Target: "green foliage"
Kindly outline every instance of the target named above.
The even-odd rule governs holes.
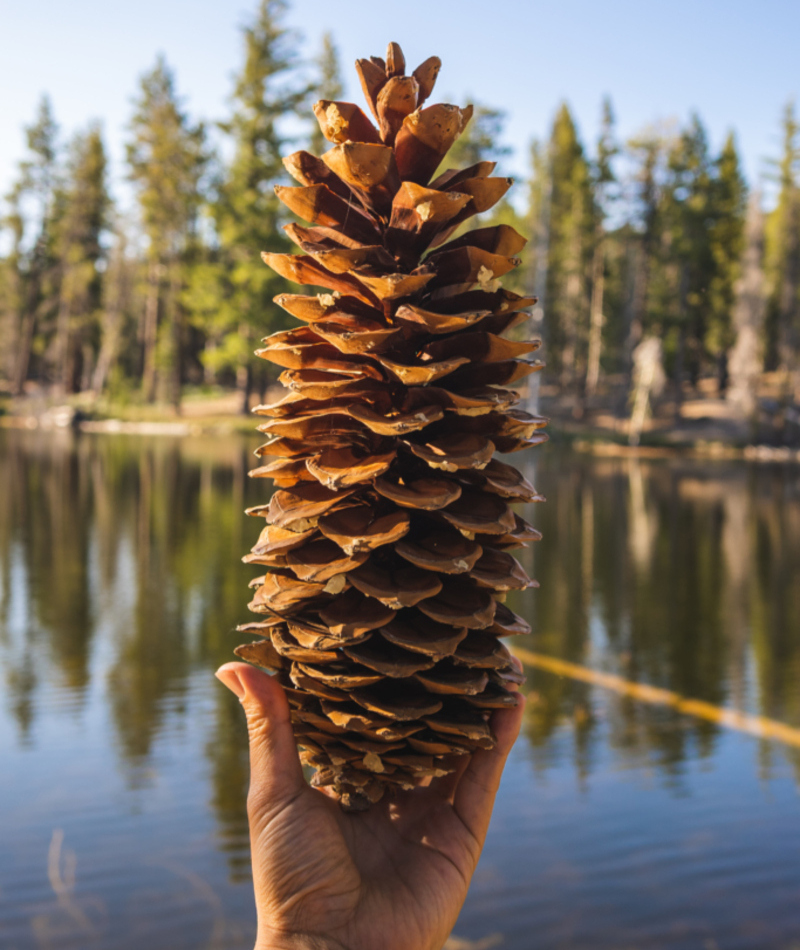
[[[202,123],[192,125],[180,106],[175,89],[174,77],[165,60],[160,55],[153,69],[141,77],[140,93],[130,125],[131,137],[126,150],[130,178],[136,189],[142,225],[148,241],[148,256],[162,263],[175,258],[184,250],[193,232],[201,202],[200,184],[207,160],[205,141],[205,129]]]
[[[135,223],[116,216],[107,191],[107,160],[99,126],[91,125],[62,150],[47,98],[25,132],[26,151],[0,217],[5,252],[0,267],[0,386],[18,394],[31,379],[55,386],[58,393],[86,390],[170,401],[177,407],[183,385],[238,385],[245,408],[252,385],[265,388],[268,366],[252,356],[259,339],[288,325],[272,298],[293,288],[261,262],[261,251],[292,251],[281,227],[288,217],[274,194],[274,185],[286,179],[282,159],[303,132],[312,98],[340,99],[343,91],[336,45],[326,32],[307,83],[307,66],[298,57],[299,38],[286,27],[287,0],[259,0],[251,22],[243,31],[243,56],[225,121],[216,124],[224,142],[213,165],[204,125],[189,116],[177,93],[175,78],[162,57],[141,80],[129,129],[127,165],[135,196]],[[734,343],[733,314],[742,253],[746,187],[733,134],[715,154],[698,116],[684,126],[648,128],[621,147],[615,137],[611,102],[602,102],[600,133],[592,154],[585,148],[568,105],[559,107],[547,140],[532,145],[527,207],[520,187],[479,219],[480,228],[507,223],[529,239],[519,267],[503,280],[510,290],[539,296],[548,364],[580,397],[591,396],[600,372],[630,371],[632,351],[644,335],[660,335],[674,381],[717,372],[724,387],[726,355]],[[783,116],[783,150],[775,165],[775,208],[767,217],[764,262],[767,311],[763,343],[768,367],[782,369],[787,380],[800,360],[800,126],[791,103]],[[439,170],[501,160],[510,152],[503,140],[505,113],[478,102],[472,120]],[[309,147],[318,155],[329,148],[315,122]]]
[[[197,218],[202,201],[201,183],[208,159],[203,123],[193,125],[181,108],[175,90],[174,78],[163,57],[159,57],[154,68],[141,79],[140,94],[130,126],[131,136],[127,149],[129,176],[135,187],[141,222],[147,240],[148,294],[144,324],[143,385],[145,398],[151,402],[155,397],[157,383],[162,398],[179,405],[181,384],[182,318],[181,295],[194,248]]]
[[[734,343],[732,316],[735,298],[735,283],[739,276],[744,244],[744,224],[746,212],[747,191],[733,133],[730,132],[714,165],[713,203],[714,219],[711,226],[710,243],[713,260],[713,271],[708,291],[709,314],[705,338],[706,352],[713,358],[719,359]]]
[[[790,102],[786,107],[783,118],[783,145],[781,159],[773,163],[778,190],[776,206],[767,219],[766,230],[765,270],[768,290],[767,324],[768,328],[768,362],[772,367],[785,369],[797,361],[797,349],[800,338],[800,126],[796,117],[794,103]]]
[[[193,324],[204,332],[208,342],[202,360],[211,378],[224,370],[233,370],[244,396],[249,388],[253,360],[252,351],[257,340],[284,324],[281,312],[272,301],[274,296],[287,289],[287,284],[261,262],[260,251],[288,251],[289,243],[280,230],[282,210],[272,188],[283,176],[282,156],[288,139],[279,127],[281,118],[299,111],[308,96],[308,86],[298,83],[295,73],[295,36],[282,25],[287,5],[281,0],[261,0],[254,22],[244,30],[245,61],[234,85],[232,117],[220,126],[232,143],[233,157],[218,178],[208,211],[215,227],[216,246],[195,266],[185,302],[191,311]]]
[[[95,124],[84,134],[76,135],[71,145],[66,178],[58,196],[60,211],[55,230],[55,245],[61,271],[56,339],[56,375],[64,390],[72,392],[89,386],[80,384],[90,374],[99,344],[99,326],[102,291],[102,273],[99,266],[106,256],[102,240],[107,229],[110,203],[106,180],[107,161],[100,129]]]
[[[11,232],[11,251],[5,262],[6,283],[11,291],[7,305],[7,320],[12,326],[13,345],[8,353],[7,371],[13,393],[21,393],[31,368],[32,355],[36,364],[33,368],[44,376],[43,347],[36,331],[53,319],[56,295],[56,255],[54,245],[54,226],[57,210],[56,198],[57,178],[57,141],[58,129],[47,97],[43,97],[34,123],[25,130],[28,155],[19,165],[19,175],[7,198],[7,212],[2,224]]]
[[[546,293],[545,326],[550,364],[561,371],[566,378],[571,378],[578,370],[578,349],[584,338],[588,311],[587,284],[587,271],[595,230],[597,211],[593,194],[591,170],[568,106],[564,103],[558,110],[553,126],[548,149],[549,201],[548,255]]]
[[[700,347],[706,333],[708,309],[708,288],[715,267],[709,237],[713,222],[713,171],[705,129],[697,116],[693,116],[689,125],[670,146],[667,161],[667,179],[663,195],[661,212],[663,225],[660,252],[662,297],[658,302],[661,325],[664,330],[676,330],[677,348],[687,345],[689,367],[694,381],[699,375],[701,354]]]
[[[598,191],[598,203],[602,204],[604,198],[608,193],[612,185],[617,181],[613,166],[614,161],[620,152],[620,147],[616,140],[614,131],[615,119],[610,98],[606,97],[602,101],[601,128],[597,146],[597,152],[593,167],[593,179],[595,187]]]

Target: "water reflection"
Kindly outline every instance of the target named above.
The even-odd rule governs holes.
[[[231,630],[242,616],[250,570],[240,563],[241,554],[254,542],[258,527],[241,515],[248,487],[249,445],[240,438],[205,440],[190,444],[168,439],[133,439],[4,432],[0,449],[0,567],[2,582],[0,642],[4,705],[16,722],[21,741],[28,737],[50,681],[67,691],[69,707],[79,710],[90,682],[92,640],[99,626],[108,631],[113,655],[102,665],[105,695],[118,751],[134,784],[147,774],[147,760],[167,714],[183,716],[189,675],[196,669],[209,670],[229,658],[235,635]],[[219,691],[214,731],[206,746],[215,788],[212,799],[227,841],[241,841],[246,822],[243,807],[246,742],[238,712]]]
[[[44,662],[79,705],[89,682],[92,639],[100,621],[113,627],[114,658],[107,671],[107,698],[121,756],[133,767],[146,761],[167,709],[180,715],[188,677],[194,668],[208,669],[229,656],[232,627],[242,616],[249,570],[238,562],[258,528],[240,515],[248,494],[265,490],[246,479],[249,445],[235,437],[191,441],[74,436],[60,432],[47,437],[34,433],[4,433],[0,462],[0,534],[5,702],[23,738],[30,732]],[[530,512],[547,539],[539,550],[522,553],[542,588],[514,606],[532,617],[535,649],[722,705],[732,705],[800,725],[800,583],[800,489],[795,469],[679,461],[598,460],[551,450],[537,480],[552,498]],[[716,726],[701,721],[666,729],[671,713],[620,700],[613,709],[613,741],[622,751],[649,753],[667,769],[678,765],[688,753],[706,755],[713,749]],[[588,772],[596,723],[590,685],[535,672],[528,735],[536,756],[564,720],[574,725],[576,765]],[[215,778],[214,804],[226,829],[237,837],[244,829],[235,807],[245,780],[242,740],[234,706],[221,697],[215,714],[216,732],[206,745]]]
[[[528,562],[543,588],[531,597],[530,612],[534,626],[531,648],[710,702],[758,713],[796,725],[800,723],[800,498],[797,469],[694,461],[600,460],[553,452],[537,481],[552,502],[536,508],[533,516],[546,538]],[[688,756],[709,756],[714,749],[718,726],[699,720],[683,719],[670,710],[646,707],[626,699],[605,702],[613,745],[625,754],[652,762],[674,774]],[[575,766],[584,774],[590,767],[596,724],[590,686],[534,671],[529,680],[535,694],[526,729],[538,762],[547,762],[548,742],[561,723],[573,722]],[[800,764],[796,751],[786,753]]]
[[[246,618],[247,584],[254,571],[239,562],[258,534],[259,523],[240,514],[267,490],[246,478],[253,445],[239,436],[184,440],[0,431],[0,726],[11,723],[17,747],[35,755],[45,724],[65,715],[80,724],[86,757],[110,732],[112,754],[142,809],[158,813],[157,781],[171,759],[179,771],[187,753],[203,756],[202,790],[232,882],[248,877],[246,813],[247,749],[241,710],[233,695],[212,686],[209,672],[232,655],[235,624]],[[551,447],[528,477],[551,499],[528,512],[546,539],[520,556],[542,588],[510,603],[535,626],[524,647],[724,706],[732,706],[800,726],[800,485],[796,468],[747,464],[596,459]],[[620,766],[656,769],[668,790],[681,791],[687,767],[718,752],[722,740],[717,725],[607,694],[585,683],[530,669],[525,754],[543,777],[567,759],[584,789],[608,764],[609,751]],[[788,759],[800,780],[800,753],[767,742],[745,747],[763,777]],[[140,842],[143,853],[158,846],[157,830]],[[54,830],[42,829],[43,856]]]

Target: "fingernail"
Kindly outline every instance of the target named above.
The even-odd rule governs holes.
[[[516,656],[512,654],[512,661],[516,668],[519,673],[523,673],[523,664],[521,660]]]
[[[215,676],[228,688],[236,695],[240,702],[244,700],[245,690],[235,670],[224,666],[215,672]]]

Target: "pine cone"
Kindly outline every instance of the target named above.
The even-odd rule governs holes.
[[[517,470],[493,457],[544,442],[544,419],[514,408],[519,395],[506,387],[542,366],[520,358],[538,348],[538,341],[512,342],[502,334],[528,318],[522,309],[536,302],[501,289],[497,278],[514,268],[525,240],[508,225],[473,230],[445,244],[459,225],[495,204],[513,182],[491,175],[495,164],[486,161],[430,179],[471,116],[472,109],[443,104],[424,107],[441,64],[434,56],[407,77],[401,49],[390,43],[387,59],[358,60],[357,68],[377,126],[353,103],[321,101],[314,110],[324,134],[335,146],[320,159],[302,150],[284,160],[300,187],[276,187],[280,200],[312,227],[290,224],[285,228],[302,255],[262,254],[266,263],[289,280],[325,289],[313,296],[282,294],[275,301],[305,325],[267,337],[257,355],[285,368],[280,379],[289,392],[273,405],[258,407],[269,442],[256,451],[265,463],[249,474],[273,479],[277,489],[268,504],[248,510],[267,523],[246,562],[268,566],[269,572],[251,583],[257,590],[249,608],[265,619],[238,628],[266,638],[237,648],[238,656],[274,671],[287,691],[302,762],[317,769],[311,784],[332,787],[346,809],[366,808],[390,787],[411,788],[423,777],[447,774],[455,756],[494,746],[489,720],[491,710],[515,703],[507,684],[521,681],[499,637],[529,632],[528,624],[503,604],[506,592],[536,586],[509,551],[539,536],[509,505],[542,499]]]

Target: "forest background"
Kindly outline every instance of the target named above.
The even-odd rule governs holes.
[[[327,147],[310,113],[314,100],[340,98],[343,88],[335,35],[326,34],[314,64],[300,60],[284,0],[261,0],[243,34],[243,52],[225,119],[209,123],[187,113],[175,74],[164,56],[142,75],[134,96],[126,142],[124,174],[132,200],[124,205],[111,200],[109,157],[99,121],[64,138],[46,96],[25,130],[25,151],[0,211],[0,392],[10,413],[32,400],[78,404],[84,412],[115,414],[123,406],[167,405],[177,414],[186,395],[235,388],[239,408],[246,411],[275,381],[272,368],[252,355],[262,337],[289,326],[290,318],[272,302],[275,295],[296,289],[262,265],[259,252],[293,250],[281,227],[288,219],[274,195],[274,185],[289,183],[280,158],[301,147],[319,154]],[[800,438],[800,132],[794,104],[788,100],[764,178],[769,194],[746,181],[733,130],[715,151],[700,116],[655,123],[625,141],[617,135],[612,101],[604,99],[597,140],[584,142],[566,101],[558,107],[549,134],[531,145],[527,181],[481,223],[508,223],[531,239],[505,286],[538,294],[534,331],[543,338],[551,390],[574,420],[663,413],[678,421],[687,402],[702,394],[725,402],[746,437],[793,443]],[[478,100],[472,122],[447,159],[447,166],[508,158],[502,110]]]

